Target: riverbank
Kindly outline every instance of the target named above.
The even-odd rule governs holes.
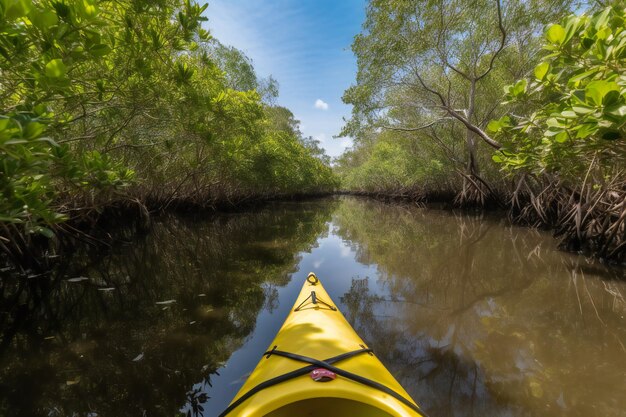
[[[558,241],[561,249],[594,257],[609,264],[626,265],[626,182],[622,183],[617,182],[602,188],[584,185],[576,190],[555,182],[531,185],[526,181],[519,181],[516,188],[507,192],[500,190],[486,194],[482,202],[460,203],[457,192],[451,190],[445,191],[426,191],[407,188],[402,190],[359,191],[341,190],[341,194],[367,197],[385,201],[405,201],[425,206],[446,209],[496,210],[505,212],[507,217],[515,224],[551,231]]]
[[[169,213],[199,214],[204,213],[210,215],[237,212],[277,201],[299,201],[319,198],[331,195],[330,190],[308,193],[283,193],[251,194],[208,199],[203,201],[196,198],[172,197],[165,199],[153,195],[142,198],[131,197],[115,200],[90,208],[79,206],[67,209],[67,214],[71,215],[67,221],[49,226],[50,235],[26,233],[15,224],[1,224],[0,233],[0,262],[6,270],[22,271],[24,276],[36,275],[48,272],[67,253],[71,253],[78,243],[104,247],[108,247],[117,240],[125,240],[149,232],[154,219]]]
[[[124,239],[129,238],[129,229],[134,234],[143,234],[149,232],[154,219],[167,213],[212,214],[235,212],[277,201],[300,201],[335,195],[349,195],[393,203],[407,202],[421,206],[445,210],[458,209],[470,212],[483,211],[499,211],[514,224],[551,231],[562,250],[594,257],[607,264],[626,265],[626,214],[626,192],[615,189],[603,192],[587,193],[563,188],[559,190],[553,185],[540,192],[532,193],[529,188],[503,197],[504,193],[486,198],[482,203],[460,205],[454,191],[425,193],[407,189],[393,192],[373,192],[344,190],[294,194],[278,193],[241,195],[203,201],[196,199],[173,197],[166,199],[154,197],[120,199],[94,209],[73,210],[74,217],[65,222],[53,226],[53,237],[21,233],[15,226],[3,225],[2,233],[3,264],[17,270],[23,270],[25,275],[40,274],[51,269],[52,265],[50,261],[58,259],[71,251],[78,242],[99,246],[109,246],[117,239],[116,230],[124,229]]]

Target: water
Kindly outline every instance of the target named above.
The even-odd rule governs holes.
[[[308,272],[315,271],[350,322],[417,402],[432,416],[626,416],[626,279],[624,269],[611,269],[580,256],[559,252],[550,234],[511,226],[498,216],[437,211],[352,198],[337,198],[297,203],[278,203],[242,213],[194,218],[173,216],[161,219],[147,236],[137,237],[104,253],[91,249],[77,251],[70,264],[48,277],[19,280],[6,276],[0,285],[0,416],[161,416],[190,415],[216,416],[232,399],[285,319]]]

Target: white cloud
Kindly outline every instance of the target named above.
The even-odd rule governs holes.
[[[327,137],[325,133],[321,133],[319,134],[314,136],[314,139],[319,141],[321,145],[322,144],[326,142]]]
[[[353,143],[352,139],[348,138],[342,138],[340,142],[340,145],[345,148],[351,147],[353,144]]]
[[[317,109],[324,110],[328,110],[329,106],[328,103],[327,103],[320,99],[317,99],[315,102],[314,107]]]

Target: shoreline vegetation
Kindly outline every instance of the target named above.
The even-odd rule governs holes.
[[[190,0],[50,1],[13,0],[0,2],[0,249],[7,262],[40,270],[38,256],[48,252],[48,240],[91,240],[85,230],[103,218],[102,214],[135,212],[145,222],[150,212],[185,206],[206,208],[235,205],[252,200],[331,191],[339,185],[326,155],[315,139],[303,136],[291,111],[275,104],[279,84],[272,78],[258,78],[250,59],[237,49],[223,45],[202,27],[206,6]]]
[[[626,15],[623,2],[585,4],[569,0],[540,2],[501,2],[497,0],[426,3],[374,0],[368,4],[365,22],[352,47],[358,62],[357,82],[344,93],[344,101],[354,109],[341,134],[355,138],[355,146],[338,159],[336,169],[344,189],[367,195],[404,196],[417,201],[447,200],[459,207],[503,207],[515,223],[552,229],[566,250],[588,253],[610,263],[626,264]]]
[[[149,229],[151,216],[167,211],[228,210],[263,201],[346,193],[465,208],[504,209],[514,223],[553,230],[566,250],[592,255],[610,263],[626,265],[626,14],[623,5],[594,5],[578,16],[571,14],[584,6],[571,0],[540,2],[461,1],[454,4],[370,0],[362,33],[356,36],[353,46],[358,65],[356,83],[345,92],[344,101],[354,108],[340,135],[354,137],[354,147],[332,162],[318,141],[303,135],[291,110],[277,105],[278,81],[256,76],[252,62],[239,50],[223,45],[202,27],[206,7],[190,0],[69,2],[16,0],[0,2],[0,190],[0,262],[25,275],[42,273],[77,240],[99,245],[111,237],[104,229],[124,220],[133,221],[138,232]]]

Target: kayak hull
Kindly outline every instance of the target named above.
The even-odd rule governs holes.
[[[371,417],[406,416],[421,416],[411,398],[373,353],[365,351],[366,345],[337,308],[317,278],[310,274],[283,325],[269,348],[231,403],[240,402],[226,415],[242,417],[256,417],[319,416],[328,417],[354,415]],[[272,354],[272,350],[294,354],[323,361],[354,351],[361,351],[331,365],[341,370],[374,381],[404,399],[406,403],[385,392],[340,375],[327,382],[317,382],[310,377],[309,372],[261,390],[243,401],[241,399],[251,390],[267,381],[306,367],[313,368],[317,367],[293,358]]]

